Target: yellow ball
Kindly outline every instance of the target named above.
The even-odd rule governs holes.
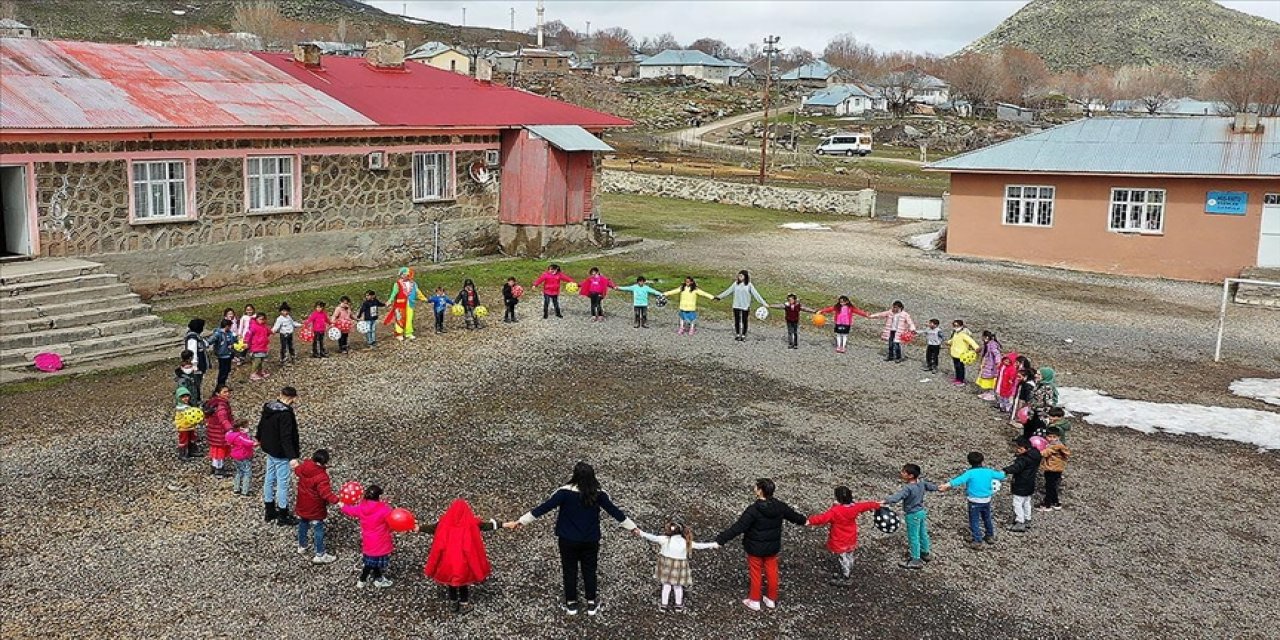
[[[462,316],[465,312],[465,307],[461,304],[456,304],[451,307],[451,311],[452,315],[457,316]]]
[[[487,316],[489,312],[485,306],[481,305],[474,308],[474,315],[478,318],[483,318]]]
[[[579,290],[579,285],[573,282],[565,283],[565,291],[569,294],[576,294]]]
[[[963,354],[959,359],[963,364],[968,365],[972,365],[976,363],[978,359],[978,355],[977,351],[970,350]]]
[[[242,352],[247,350],[247,344],[242,340],[236,342],[233,346],[233,350]]]

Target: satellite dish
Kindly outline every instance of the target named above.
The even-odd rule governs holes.
[[[480,161],[475,161],[470,164],[469,169],[469,174],[474,181],[479,184],[487,184],[493,180],[493,173],[486,167],[484,162]]]

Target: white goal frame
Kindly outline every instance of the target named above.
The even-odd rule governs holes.
[[[1214,355],[1214,362],[1219,362],[1221,358],[1221,352],[1224,334],[1226,316],[1230,297],[1231,285],[1238,284],[1269,286],[1280,288],[1280,281],[1270,281],[1235,278],[1226,278],[1223,282],[1221,304],[1218,319],[1218,327]]]

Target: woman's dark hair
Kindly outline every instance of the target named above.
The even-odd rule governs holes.
[[[971,467],[978,467],[982,465],[985,458],[981,452],[974,451],[967,454],[967,460]]]
[[[600,485],[595,474],[594,468],[588,463],[580,461],[575,466],[569,484],[577,487],[580,494],[582,503],[590,508],[596,506]]]
[[[773,497],[776,487],[775,482],[768,478],[758,478],[755,483],[755,487],[760,490],[764,498],[768,499]]]
[[[851,504],[853,501],[853,495],[851,490],[846,486],[841,485],[834,488],[834,493],[835,499],[842,504]]]
[[[750,284],[750,276],[747,270],[742,270],[738,272],[742,277],[742,284]]]
[[[197,333],[202,333],[205,327],[205,320],[201,318],[194,318],[189,321],[188,326],[189,331]]]
[[[384,490],[379,485],[373,484],[364,489],[363,497],[368,500],[379,500]]]

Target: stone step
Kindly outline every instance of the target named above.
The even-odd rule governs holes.
[[[0,311],[18,307],[39,307],[66,302],[72,300],[93,300],[131,294],[132,290],[127,283],[120,282],[93,285],[67,290],[50,290],[42,289],[10,296],[6,298],[0,296]]]
[[[180,353],[182,331],[172,326],[161,326],[125,334],[121,334],[31,348],[0,351],[0,368],[13,371],[34,370],[32,360],[36,354],[47,351],[57,353],[63,357],[64,372],[84,363],[108,359],[138,356],[155,352],[161,357]]]
[[[1239,304],[1280,309],[1280,287],[1243,284],[1238,284],[1233,301]]]
[[[103,265],[78,259],[42,259],[22,262],[6,263],[0,265],[0,285],[29,284],[50,280],[64,279],[95,274],[99,273]]]
[[[84,290],[76,290],[73,296],[47,298],[48,302],[36,305],[7,304],[0,308],[0,333],[7,331],[6,325],[16,322],[37,323],[42,320],[51,320],[56,317],[111,309],[125,310],[141,303],[140,297],[132,293],[127,293],[104,296],[84,295]],[[73,326],[64,322],[58,326]]]
[[[0,336],[20,335],[25,334],[35,335],[50,330],[64,329],[146,316],[150,313],[150,307],[135,300],[129,300],[123,303],[90,310],[76,310],[56,316],[41,316],[33,319],[5,321],[0,322]]]
[[[143,308],[139,316],[101,322],[92,325],[53,329],[31,333],[0,333],[0,352],[12,350],[20,350],[51,345],[74,343],[99,337],[124,335],[137,331],[163,326],[163,322],[159,317],[151,315],[140,315],[148,312],[146,305],[138,305]]]
[[[112,274],[95,273],[86,275],[74,275],[66,277],[26,282],[0,284],[0,299],[4,299],[39,293],[60,292],[119,283],[118,276]]]

